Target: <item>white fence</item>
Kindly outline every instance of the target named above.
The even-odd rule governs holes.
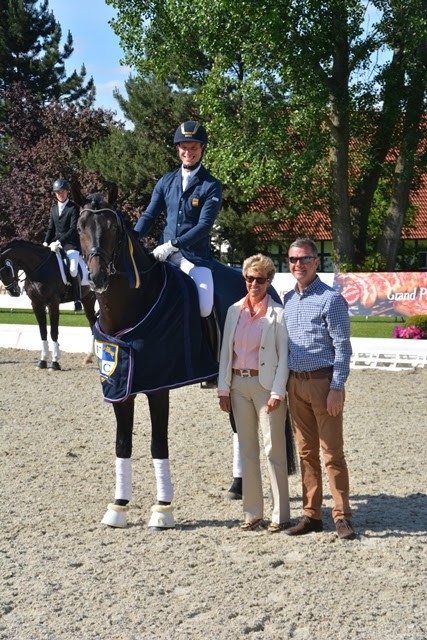
[[[389,339],[351,338],[353,353],[350,367],[370,369],[375,368],[392,371],[396,371],[427,366],[427,340]],[[32,350],[38,350],[41,346],[38,327],[29,325],[0,325],[0,347],[7,348],[18,348]],[[59,343],[62,351],[87,353],[90,349],[89,347],[91,338],[89,328],[65,327],[60,326],[59,335]],[[32,308],[27,295],[22,295],[18,298],[13,298],[8,295],[0,295],[0,308],[11,309]],[[73,303],[61,305],[61,308],[73,310]]]
[[[375,368],[393,371],[404,370],[410,368],[427,367],[427,340],[398,339],[351,338],[353,353],[351,364],[352,368]]]

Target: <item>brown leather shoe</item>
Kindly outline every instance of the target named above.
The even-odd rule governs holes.
[[[319,532],[323,531],[323,524],[322,520],[311,518],[305,515],[303,515],[297,523],[297,524],[289,528],[284,531],[287,535],[304,535],[313,532]]]
[[[355,538],[356,534],[354,530],[351,525],[350,521],[344,518],[336,520],[335,525],[338,537],[338,538],[342,539],[351,540]]]

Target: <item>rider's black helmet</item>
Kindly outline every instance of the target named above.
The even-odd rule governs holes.
[[[59,178],[54,181],[52,188],[53,192],[64,190],[69,191],[70,189],[69,183],[64,179],[63,178]]]
[[[204,144],[208,144],[208,135],[206,129],[200,124],[196,121],[185,121],[176,129],[174,137],[174,145],[183,142],[198,142]]]

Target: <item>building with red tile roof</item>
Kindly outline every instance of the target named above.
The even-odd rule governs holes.
[[[320,210],[314,210],[308,215],[301,213],[293,217],[274,224],[256,226],[255,230],[264,240],[271,241],[271,253],[276,263],[276,267],[281,271],[287,271],[286,259],[288,243],[298,237],[310,237],[318,244],[321,261],[321,270],[327,272],[333,270],[331,254],[333,249],[331,223],[328,214]],[[423,176],[420,189],[412,194],[410,200],[416,210],[413,224],[403,228],[401,236],[405,248],[413,247],[418,253],[419,263],[416,269],[427,270],[427,176]],[[285,203],[279,199],[273,191],[267,191],[259,196],[253,206],[254,211],[261,212],[285,207]],[[282,242],[288,237],[289,242]]]

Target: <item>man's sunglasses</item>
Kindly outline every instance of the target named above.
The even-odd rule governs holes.
[[[309,256],[295,257],[293,256],[288,258],[290,263],[295,264],[296,264],[299,260],[301,264],[305,264],[316,258],[316,256]]]
[[[267,283],[265,282],[269,281],[269,278],[265,277],[245,276],[245,279],[247,283],[254,283],[252,282],[256,281],[256,283],[261,285]]]

